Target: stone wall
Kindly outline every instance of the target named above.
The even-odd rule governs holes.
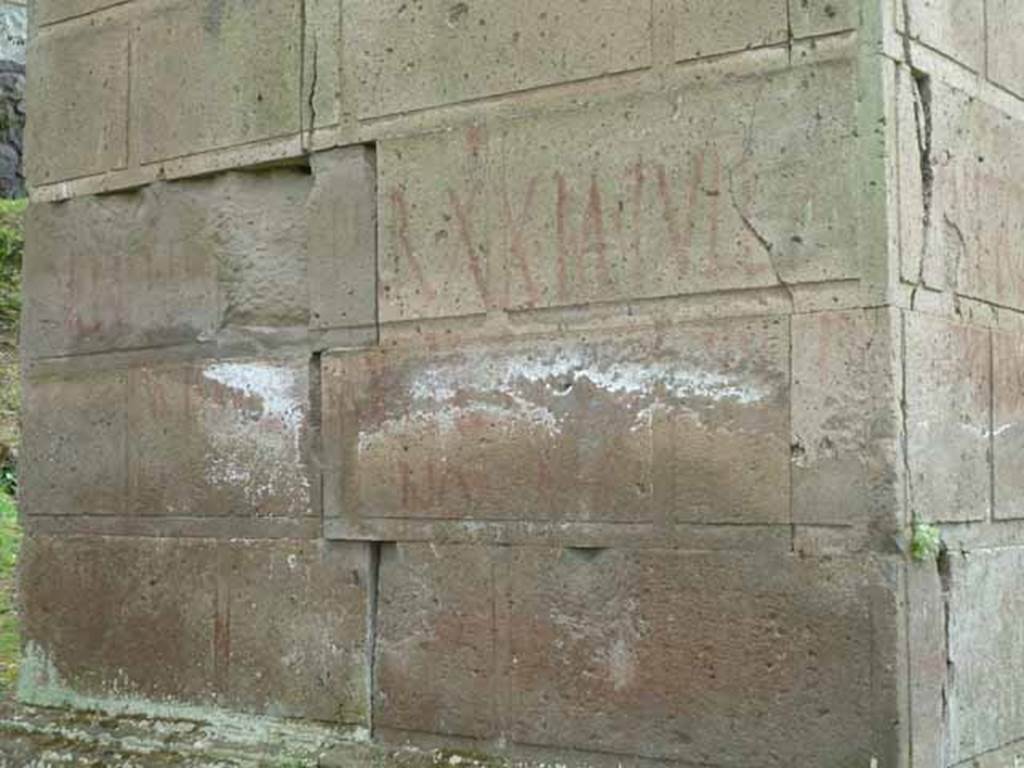
[[[582,765],[875,766],[1002,765],[1024,732],[1016,538],[1022,501],[1022,265],[1015,236],[1015,75],[1024,63],[1012,5],[914,0],[573,0],[559,3],[426,0],[37,0],[31,11],[29,165],[33,194],[26,270],[23,504],[28,535],[21,576],[27,639],[22,701],[208,719],[230,714],[319,723],[353,739],[429,748],[439,745]],[[947,546],[923,564],[910,558],[913,529],[937,523]]]

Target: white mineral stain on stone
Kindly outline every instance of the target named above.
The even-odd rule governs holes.
[[[767,396],[761,388],[726,374],[687,366],[662,363],[615,362],[601,365],[587,360],[580,354],[564,353],[549,359],[526,357],[509,357],[498,359],[482,359],[475,354],[457,364],[429,368],[416,376],[410,386],[410,394],[416,399],[437,402],[449,401],[459,392],[494,392],[513,395],[524,384],[557,384],[564,387],[584,378],[598,388],[612,394],[650,396],[660,393],[679,399],[704,398],[720,401],[730,400],[744,404],[757,403]]]
[[[291,429],[298,430],[302,419],[302,406],[295,394],[298,383],[295,369],[277,365],[246,362],[248,363],[217,363],[204,369],[204,376],[208,379],[253,398],[257,398],[262,402],[265,414],[280,419],[283,424]]]
[[[497,359],[472,351],[453,364],[431,366],[415,375],[407,387],[413,403],[408,413],[387,418],[371,430],[359,432],[358,450],[365,453],[389,438],[436,430],[443,436],[451,434],[470,419],[490,419],[512,428],[522,426],[544,430],[551,437],[561,436],[563,416],[548,407],[553,398],[568,396],[577,385],[587,381],[595,390],[614,396],[619,407],[634,411],[633,432],[652,429],[654,411],[701,400],[749,405],[763,401],[771,394],[756,382],[741,381],[736,375],[689,366],[684,362],[612,362],[603,364],[579,352],[562,352],[549,356],[509,356]]]
[[[299,492],[294,499],[295,505],[302,505],[310,482],[302,467],[302,428],[304,417],[301,374],[297,368],[262,362],[227,362],[208,365],[202,372],[205,379],[259,404],[261,411],[256,421],[242,409],[209,400],[204,409],[205,430],[210,443],[205,462],[205,477],[211,485],[241,488],[247,503],[258,506],[278,495]]]

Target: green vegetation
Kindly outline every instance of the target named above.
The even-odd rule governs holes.
[[[24,244],[22,221],[27,202],[23,200],[0,200],[0,699],[12,688],[17,672],[19,653],[19,636],[14,601],[14,571],[21,539],[15,500],[17,491],[16,468],[17,447],[19,439],[18,417],[20,405],[19,373],[17,355],[17,330],[21,304],[21,267]]]
[[[17,510],[11,495],[0,490],[0,697],[12,688],[16,677],[19,652],[19,638],[13,595],[14,573],[21,537],[17,519]]]
[[[21,286],[20,275],[24,244],[22,222],[27,200],[0,200],[0,328],[11,330],[16,328],[21,306]]]
[[[940,555],[942,548],[941,532],[938,527],[925,523],[918,523],[914,525],[911,547],[911,553],[914,560],[920,562],[935,560]]]

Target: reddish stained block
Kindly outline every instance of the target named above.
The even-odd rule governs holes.
[[[59,365],[44,375],[29,375],[26,385],[24,508],[28,515],[119,515],[193,517],[224,515],[259,517],[302,517],[316,514],[319,492],[310,458],[313,436],[309,421],[308,361],[243,359],[181,364],[141,364],[122,370],[86,370],[74,372]]]
[[[246,713],[347,723],[365,723],[367,712],[366,630],[368,555],[367,546],[315,542],[89,537],[32,536],[26,540],[21,567],[24,632],[31,660],[21,689],[33,702],[46,704],[70,691],[89,697],[218,706]]]
[[[314,471],[309,462],[312,434],[309,422],[308,362],[276,360],[227,360],[177,366],[148,366],[131,370],[129,425],[133,449],[127,456],[131,512],[141,515],[249,515],[259,517],[296,517],[316,514]]]
[[[994,509],[995,517],[1003,519],[1024,518],[1024,335],[993,332],[994,402],[994,470],[995,476]]]
[[[648,96],[507,120],[498,125],[383,140],[379,146],[381,322],[391,322],[482,313],[496,307],[516,310],[690,294],[854,278],[861,273],[854,214],[861,201],[854,178],[856,78],[851,62],[837,60],[760,76],[711,81],[652,98]]]
[[[59,515],[78,514],[111,515],[123,514],[127,505],[126,455],[130,444],[124,405],[128,398],[128,377],[124,371],[91,371],[76,375],[26,376],[22,396],[23,409],[20,484],[21,510],[28,515]]]
[[[754,320],[574,339],[532,338],[438,350],[386,349],[325,356],[323,363],[325,461],[327,465],[327,515],[349,520],[398,518],[422,520],[672,523],[691,522],[771,523],[789,521],[789,469],[787,328],[780,320]]]
[[[408,730],[506,740],[510,743],[679,760],[695,764],[836,766],[896,760],[898,703],[895,680],[882,680],[895,646],[896,606],[884,569],[863,560],[646,550],[581,550],[540,547],[485,548],[435,545],[399,545],[392,558],[382,560],[376,701],[385,703],[384,737],[393,738]],[[809,724],[800,740],[792,738],[792,722]]]
[[[494,735],[495,700],[494,671],[495,650],[494,603],[494,575],[488,548],[397,544],[384,546],[381,551],[375,659],[374,723],[379,727],[482,738]]]

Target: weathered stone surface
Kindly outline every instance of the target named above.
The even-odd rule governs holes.
[[[70,18],[84,15],[118,4],[124,0],[32,0],[34,19],[34,23],[43,25]]]
[[[284,541],[279,542],[57,537],[29,537],[22,558],[22,591],[25,599],[24,630],[28,651],[18,695],[29,703],[50,704],[99,700],[112,707],[167,709],[177,705],[212,705],[249,713],[348,723],[364,723],[367,703],[365,658],[368,554],[363,545]]]
[[[786,0],[693,0],[674,3],[676,58],[680,60],[697,58],[784,42],[788,35]]]
[[[982,72],[984,67],[985,33],[983,4],[973,0],[907,0],[905,6],[908,18],[906,22],[911,36],[940,51],[975,71]]]
[[[948,755],[946,712],[948,692],[947,688],[949,671],[948,636],[947,586],[944,575],[934,560],[914,563],[907,570],[907,600],[906,605],[908,641],[907,670],[909,685],[909,726],[913,739],[913,766],[951,765]],[[943,560],[943,568],[949,562]]]
[[[789,460],[787,331],[777,319],[688,326],[583,339],[534,338],[432,351],[397,348],[324,356],[322,373],[327,514],[356,522],[363,518],[484,521],[543,521],[559,523],[571,538],[571,523],[644,523],[662,528],[679,523],[789,523]]]
[[[482,738],[493,735],[495,709],[499,704],[494,677],[496,660],[494,568],[489,557],[491,551],[483,547],[435,547],[401,544],[383,546],[381,551],[375,657],[374,723],[379,727]]]
[[[399,0],[354,0],[343,4],[343,47],[354,88],[357,112],[362,118],[431,107],[648,66],[651,60],[651,4],[645,0],[567,0],[555,6],[541,0],[521,0],[515,4],[430,0],[410,5]]]
[[[61,204],[34,204],[29,217],[28,255],[25,266],[26,301],[23,346],[30,357],[46,357],[207,341],[226,326],[337,328],[375,326],[375,217],[372,152],[358,148],[313,155],[313,176],[301,167],[227,173],[204,179],[151,185],[139,191],[77,199]]]
[[[39,185],[122,167],[127,159],[128,31],[125,22],[105,21],[61,26],[39,32],[30,43],[29,66],[36,74],[28,80],[27,98],[32,117],[27,126],[26,142],[28,155],[27,173],[30,183]]]
[[[986,12],[987,30],[988,75],[991,80],[1024,97],[1024,46],[1021,42],[1024,37],[1024,6],[1013,0],[989,0]]]
[[[309,319],[309,302],[307,242],[310,222],[307,218],[307,200],[312,187],[312,179],[304,169],[298,167],[255,172],[231,173],[218,177],[210,189],[204,191],[208,204],[205,236],[216,258],[223,322],[238,325],[267,326],[305,326]]]
[[[25,515],[63,515],[85,513],[96,515],[121,515],[126,511],[127,483],[125,464],[128,448],[126,402],[128,377],[125,371],[99,371],[77,380],[67,377],[44,379],[29,378],[24,382],[20,485],[22,507]]]
[[[377,309],[377,204],[375,154],[369,147],[353,147],[312,156],[314,185],[309,198],[308,229],[310,278],[309,283],[310,325],[317,329],[375,325]]]
[[[894,762],[895,685],[877,678],[895,615],[895,603],[879,596],[886,579],[871,562],[652,551],[547,549],[530,547],[485,549],[432,545],[400,545],[382,564],[376,701],[387,703],[385,728],[474,735],[507,742],[676,759],[699,764],[835,766]],[[792,722],[811,724],[801,739],[790,738]]]
[[[136,142],[144,163],[276,137],[299,131],[301,118],[301,0],[215,0],[198,3],[187,0],[165,0],[145,13],[138,25],[133,66],[133,125],[137,127]]]
[[[924,266],[920,265],[915,249],[908,250],[903,270],[904,278],[917,283],[920,275],[928,285],[937,288],[953,287],[959,294],[1015,308],[1024,308],[1024,209],[1024,158],[1012,148],[1024,141],[1024,128],[1008,115],[963,92],[934,79],[931,84],[931,192],[927,219],[923,216],[924,196],[907,195],[904,218],[918,229],[911,241],[924,243]],[[920,224],[925,221],[931,223],[922,234]]]
[[[856,310],[795,315],[792,319],[793,382],[792,386],[793,522],[838,525],[874,525],[890,529],[899,528],[902,487],[895,473],[901,425],[897,392],[893,384],[894,371],[898,369],[900,315],[882,310]]]
[[[985,520],[988,516],[991,502],[990,441],[990,352],[989,331],[910,312],[906,316],[906,420],[911,510],[918,519],[938,521]]]
[[[856,28],[860,25],[859,15],[861,6],[857,0],[789,0],[790,25],[794,36],[801,37],[825,34]]]
[[[102,370],[72,374],[56,372],[26,381],[26,403],[30,409],[24,423],[25,471],[22,480],[27,515],[97,515],[170,516],[186,518],[227,515],[245,518],[304,517],[316,514],[318,495],[309,453],[313,436],[309,422],[308,360],[291,362],[270,360],[220,360],[189,364],[141,365],[118,371]]]
[[[320,128],[337,124],[341,116],[341,65],[340,34],[343,3],[332,0],[304,0],[305,38],[303,48],[304,56],[303,95],[303,129]]]
[[[1024,730],[1024,702],[1020,695],[1020,683],[1024,678],[1024,637],[1021,632],[1020,616],[1024,610],[1024,554],[1019,547],[950,554],[951,589],[949,611],[949,726],[950,764],[956,764],[1019,739]]]
[[[379,144],[381,235],[381,320],[388,321],[478,313],[492,306],[524,308],[693,293],[855,277],[861,273],[854,212],[860,203],[853,180],[854,70],[847,60],[692,87],[675,93],[507,122],[492,130],[481,126]]]
[[[997,518],[1024,518],[1024,335],[993,332],[994,446],[993,451],[995,488],[994,495],[994,513]]]
[[[22,344],[27,357],[44,357],[121,348],[135,348],[185,342],[213,333],[220,324],[216,257],[212,241],[201,236],[206,212],[202,202],[179,186],[156,185],[137,192],[74,200],[59,204],[32,204],[27,218],[27,248],[23,279],[26,292]]]

